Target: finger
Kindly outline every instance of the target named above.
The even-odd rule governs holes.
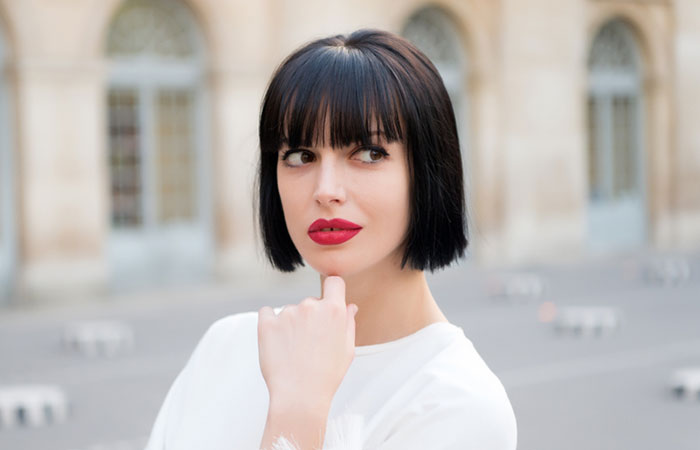
[[[260,324],[264,322],[274,318],[276,315],[274,311],[271,307],[267,306],[263,306],[265,307],[260,308],[258,312],[258,327],[260,327]]]
[[[292,305],[286,304],[285,305],[278,307],[273,308],[273,311],[275,316],[279,316],[282,311],[291,306]]]
[[[299,307],[314,305],[319,301],[322,299],[315,297],[305,297],[298,305]]]
[[[323,299],[328,300],[334,302],[341,302],[345,305],[345,282],[341,277],[337,276],[329,276],[324,280],[323,287]]]
[[[358,308],[355,304],[348,305],[347,324],[347,339],[354,347],[355,343],[356,325],[355,318]]]
[[[259,309],[258,314],[259,318],[269,317],[275,315],[273,308],[269,306],[264,306]]]

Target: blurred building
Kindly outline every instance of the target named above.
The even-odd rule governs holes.
[[[695,122],[700,115],[700,3],[696,0],[442,0],[431,3],[413,0],[298,1],[180,0],[2,0],[0,8],[0,246],[0,304],[103,292],[130,286],[212,279],[243,280],[266,269],[255,235],[252,200],[257,147],[257,121],[262,93],[275,66],[292,50],[309,39],[371,26],[401,33],[419,45],[437,65],[452,96],[459,122],[471,209],[473,257],[484,263],[532,262],[642,249],[683,249],[700,247],[700,133]]]

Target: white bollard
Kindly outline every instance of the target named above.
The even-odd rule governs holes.
[[[104,356],[111,357],[121,353],[127,353],[133,350],[134,344],[134,333],[132,328],[125,323],[117,321],[87,321],[68,325],[64,331],[62,342],[65,347],[71,350],[80,352],[90,357]]]
[[[39,427],[62,422],[66,420],[69,410],[69,404],[66,396],[61,388],[51,385],[9,385],[0,387],[0,429],[24,427]]]
[[[691,367],[679,369],[672,373],[670,383],[671,388],[675,395],[680,398],[685,398],[689,400],[700,400],[700,367]]]
[[[559,310],[554,321],[554,327],[557,332],[571,334],[575,336],[602,336],[616,331],[620,326],[622,321],[621,314],[618,309],[612,307],[592,306],[584,307],[564,307]]]
[[[492,278],[489,283],[488,289],[490,297],[496,297],[512,299],[538,298],[543,294],[545,287],[544,281],[540,275],[525,273],[519,274],[503,275]]]

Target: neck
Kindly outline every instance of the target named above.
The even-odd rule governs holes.
[[[395,266],[388,267],[372,267],[360,273],[343,276],[346,286],[346,304],[355,303],[359,308],[355,319],[356,325],[355,346],[372,345],[392,341],[413,333],[434,322],[448,322],[433,298],[423,271],[412,270],[407,267],[402,271]],[[321,287],[326,276],[321,275]]]

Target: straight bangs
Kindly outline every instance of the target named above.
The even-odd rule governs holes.
[[[318,47],[302,54],[282,67],[269,89],[262,116],[261,151],[266,152],[277,152],[284,143],[292,148],[300,147],[325,146],[327,138],[331,147],[336,148],[353,144],[368,145],[374,141],[373,136],[378,131],[387,142],[404,141],[401,112],[404,102],[393,74],[373,53],[345,47]]]

